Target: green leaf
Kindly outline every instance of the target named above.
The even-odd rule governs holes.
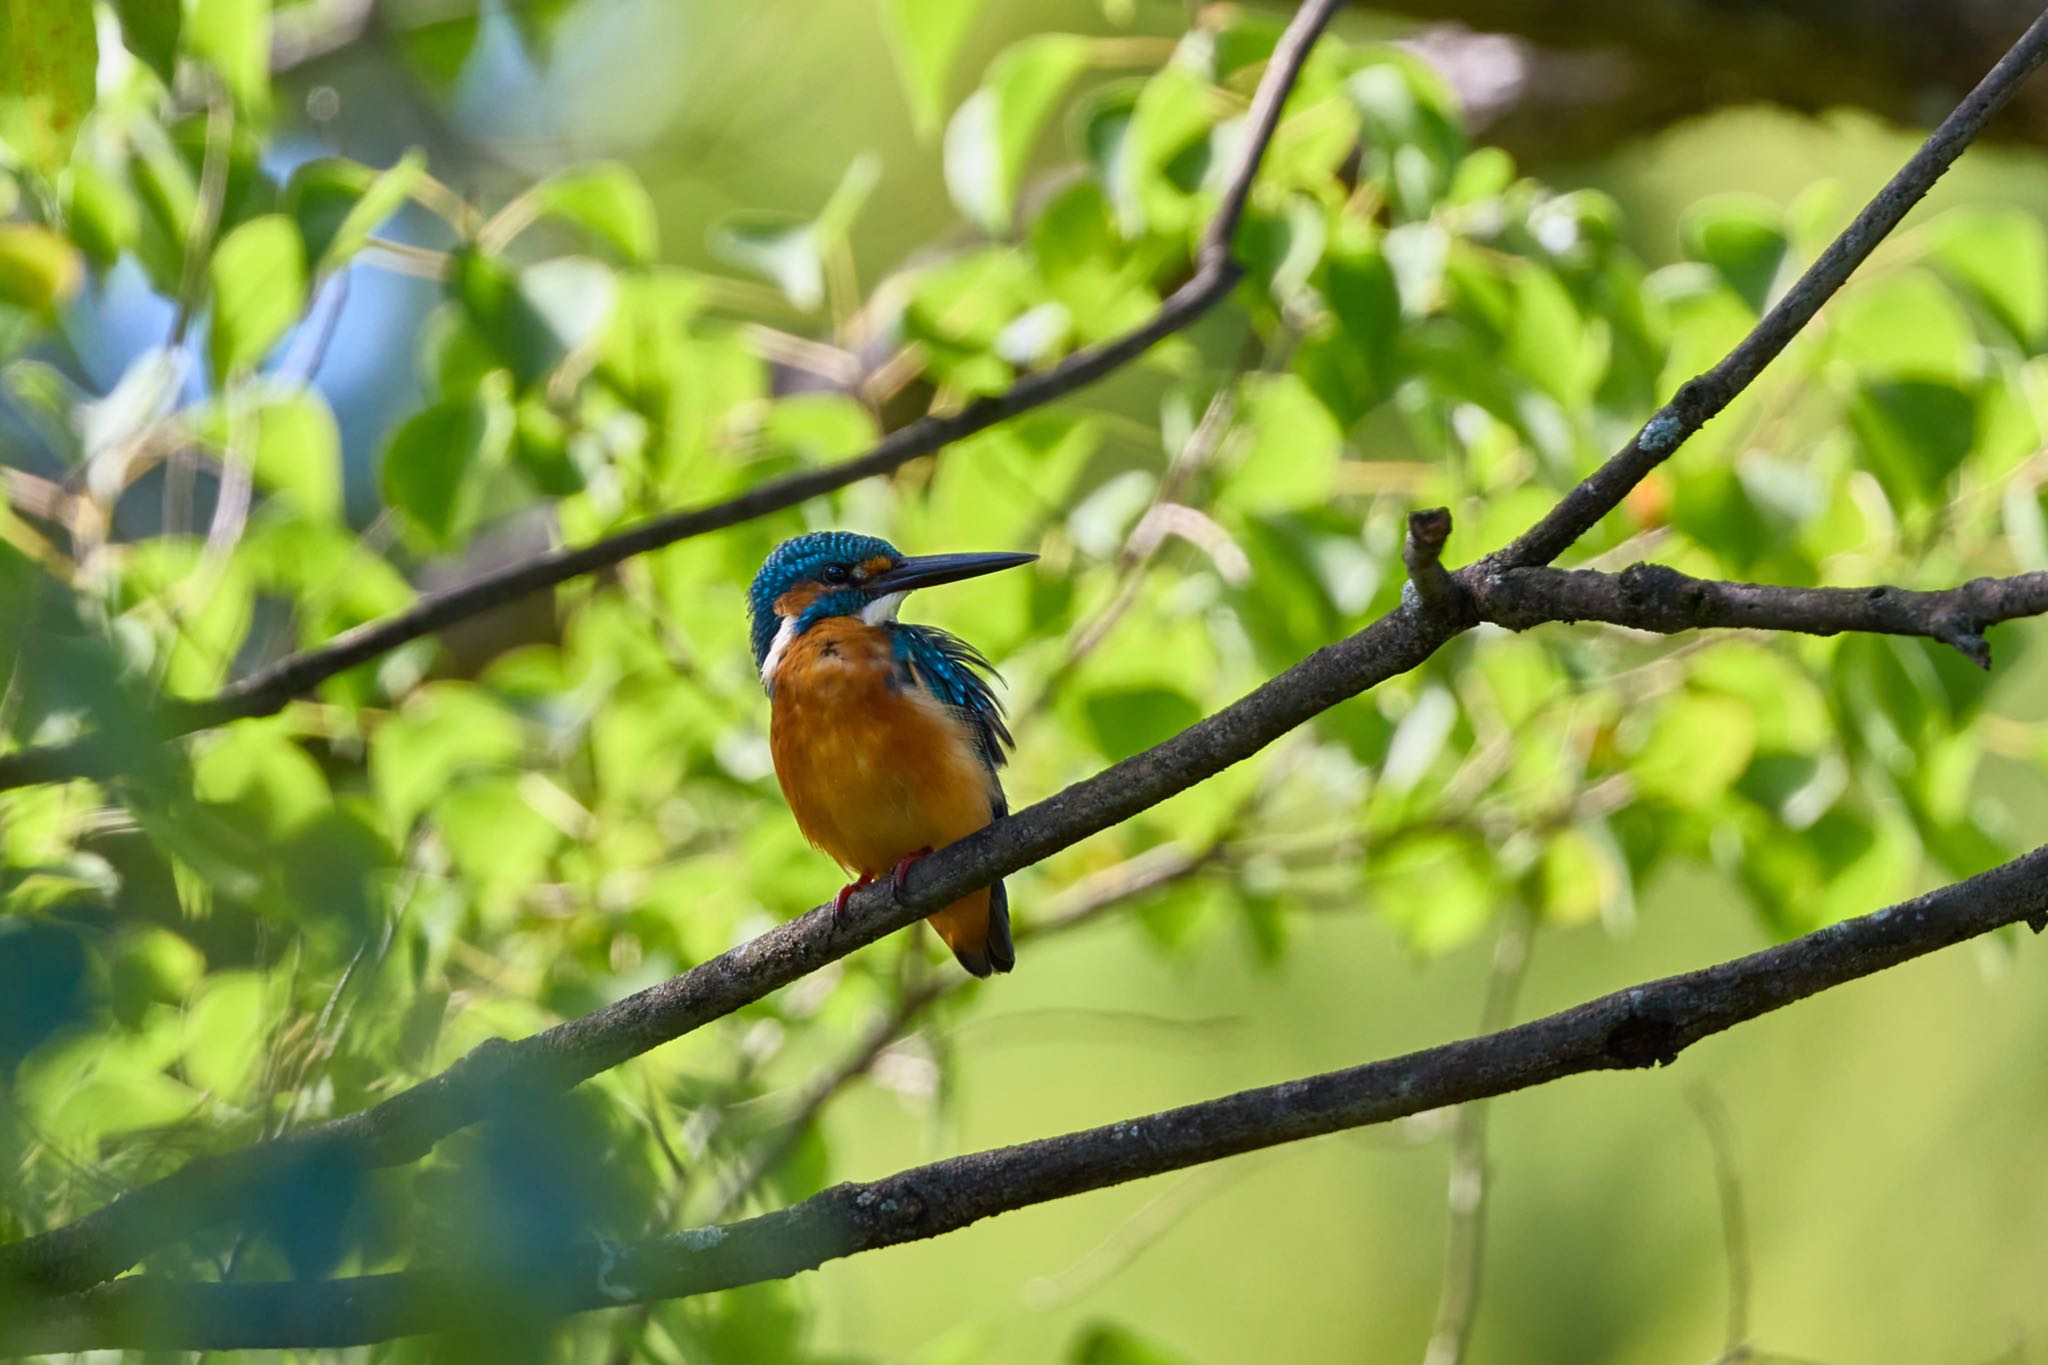
[[[726,260],[770,279],[793,305],[804,312],[816,309],[824,300],[824,269],[822,255],[813,224],[794,215],[757,211],[730,214],[712,228],[712,247]]]
[[[561,497],[581,491],[586,485],[585,475],[571,452],[568,424],[538,397],[530,396],[518,404],[514,439],[510,448],[513,462],[531,479],[535,487],[548,496]]]
[[[1946,382],[1932,379],[1871,380],[1862,385],[1849,407],[1850,423],[1867,464],[1895,505],[1904,508],[1933,508],[1945,502],[1947,482],[1976,443],[1977,406],[1971,395]]]
[[[516,273],[499,259],[476,253],[458,252],[448,288],[482,338],[511,373],[519,391],[529,389],[550,375],[570,354],[599,340],[617,305],[617,278],[610,268],[590,257],[556,257]]]
[[[1186,1358],[1141,1338],[1124,1327],[1107,1323],[1089,1325],[1075,1340],[1068,1357],[1069,1365],[1187,1365]]]
[[[233,372],[255,367],[298,320],[305,309],[307,284],[303,243],[291,219],[280,213],[252,219],[227,234],[216,247],[208,268],[212,299],[209,353],[216,381]]]
[[[507,772],[459,780],[432,802],[433,820],[457,868],[486,895],[509,897],[525,891],[541,877],[563,833],[523,797],[521,779]]]
[[[169,87],[175,79],[178,44],[185,6],[178,0],[116,0],[115,9],[119,19],[124,44],[152,70]]]
[[[1257,513],[1318,506],[1330,496],[1343,436],[1330,413],[1299,376],[1284,373],[1250,376],[1245,382],[1236,446],[1237,458],[1218,503],[1225,506]]]
[[[960,107],[948,125],[944,149],[944,173],[949,194],[960,211],[992,235],[1005,235],[1010,228],[1018,186],[1049,114],[1088,61],[1088,41],[1072,35],[1048,34],[1031,37],[1008,48],[991,66],[983,84]]]
[[[1789,254],[1790,243],[1781,213],[1767,201],[1753,195],[1723,194],[1706,197],[1687,210],[1680,222],[1681,241],[1686,254],[1709,265],[1758,314],[1764,310]]]
[[[141,228],[141,207],[128,187],[91,161],[82,159],[71,167],[65,189],[65,224],[73,240],[95,267],[110,269],[122,252],[135,248]]]
[[[1082,712],[1091,738],[1104,757],[1115,762],[1157,744],[1201,720],[1202,709],[1185,694],[1159,685],[1099,691],[1085,697]]]
[[[900,77],[920,136],[928,136],[938,128],[946,103],[946,92],[952,65],[985,0],[882,0],[883,16]]]
[[[258,486],[292,504],[314,521],[340,522],[342,511],[342,455],[339,428],[323,394],[307,387],[290,390],[275,389],[264,392],[250,417],[254,424],[253,478]]]
[[[1207,177],[1211,161],[1211,136],[1218,120],[1208,86],[1192,71],[1180,66],[1169,66],[1147,81],[1137,93],[1116,168],[1124,183],[1110,190],[1127,235],[1146,229],[1166,234],[1188,231],[1198,221],[1201,207],[1194,198]]]
[[[877,181],[880,165],[870,156],[855,158],[816,217],[808,222],[788,213],[746,211],[727,215],[712,226],[710,240],[713,250],[732,263],[773,281],[795,307],[808,312],[825,300],[825,256],[840,244]]]
[[[1996,320],[2014,342],[2031,353],[2048,341],[2048,234],[2035,216],[2015,208],[1973,207],[1947,212],[1924,230],[1929,241],[1928,261],[1941,273]]]
[[[626,263],[650,264],[658,251],[657,215],[652,201],[637,175],[623,163],[600,161],[566,169],[541,182],[532,192],[537,214],[574,226],[615,251]]]
[[[316,272],[324,274],[339,268],[360,251],[372,233],[404,205],[425,171],[425,154],[415,149],[383,172],[344,158],[325,158],[306,162],[295,170],[282,195],[281,208],[294,218],[304,239],[306,257],[314,263]]]
[[[382,465],[381,482],[384,501],[399,511],[430,548],[445,550],[458,545],[474,523],[482,498],[482,470],[501,462],[509,447],[513,425],[501,382],[465,399],[452,399],[433,404],[408,419],[394,435]]]
[[[1749,707],[1734,698],[1709,694],[1685,694],[1672,699],[1658,712],[1634,751],[1629,770],[1640,790],[1649,795],[1660,796],[1681,809],[1698,810],[1717,800],[1746,768],[1755,745],[1756,726]]]
[[[162,643],[162,671],[166,690],[185,697],[217,689],[227,675],[253,620],[254,591],[246,573],[233,560],[215,566],[204,563],[201,543],[191,538],[161,536],[127,546],[122,559],[120,600],[129,623]]]
[[[1430,956],[1449,951],[1472,939],[1491,918],[1501,899],[1488,853],[1478,842],[1463,835],[1435,834],[1407,838],[1367,859],[1367,880],[1374,910],[1397,929],[1413,950]]]
[[[209,978],[185,1016],[182,1067],[189,1082],[230,1102],[238,1098],[249,1081],[263,1050],[266,1036],[265,987],[262,977],[253,971],[218,972]]]
[[[1301,316],[1310,275],[1321,262],[1328,240],[1327,216],[1322,206],[1305,195],[1291,194],[1276,213],[1256,206],[1249,210],[1241,224],[1235,242],[1235,256],[1245,265],[1249,279],[1262,287],[1267,298],[1289,318]]]
[[[1130,80],[1110,82],[1089,92],[1077,105],[1072,118],[1079,149],[1091,167],[1103,195],[1111,207],[1119,230],[1124,237],[1136,237],[1144,227],[1139,201],[1131,132],[1143,83]]]
[[[271,43],[271,0],[191,0],[184,32],[185,47],[192,56],[211,66],[243,109],[259,115],[267,111],[269,100],[269,58]]]
[[[238,389],[210,401],[190,417],[195,437],[249,461],[256,485],[314,522],[340,524],[342,513],[341,441],[337,422],[322,393],[309,387],[293,388],[265,383]]]
[[[89,0],[0,0],[0,140],[18,161],[52,179],[68,160],[82,121],[94,104],[98,51],[93,7]]]
[[[455,87],[478,44],[483,22],[475,9],[465,9],[453,13],[448,17],[407,24],[398,37],[398,46],[408,65],[426,84],[444,97],[452,97]]]
[[[1844,359],[1877,377],[1962,380],[1970,366],[1974,340],[1969,321],[1953,293],[1933,271],[1913,266],[1844,292],[1837,302],[1836,317],[1827,335],[1832,349]]]
[[[369,755],[370,780],[376,803],[395,828],[403,831],[460,776],[501,772],[522,750],[522,731],[517,718],[480,689],[465,683],[438,683],[425,686],[409,696],[400,711],[377,731]]]
[[[1374,235],[1350,225],[1340,225],[1314,282],[1328,305],[1328,321],[1300,343],[1292,367],[1346,432],[1391,393],[1398,377],[1397,344],[1401,321],[1400,295],[1393,273]]]
[[[1343,88],[1360,115],[1364,168],[1371,178],[1382,185],[1394,209],[1396,221],[1425,219],[1438,200],[1449,190],[1465,148],[1465,138],[1452,112],[1456,104],[1441,80],[1426,64],[1404,53],[1382,48],[1371,61],[1347,80]]]
[[[266,837],[275,838],[292,833],[333,804],[329,785],[318,764],[277,720],[254,720],[210,733],[194,757],[192,784],[197,799],[215,805],[237,805]]]
[[[1575,826],[1559,831],[1545,847],[1539,867],[1540,907],[1544,922],[1566,927],[1596,921],[1624,888],[1625,868],[1609,847]]]
[[[0,302],[46,317],[77,292],[85,274],[80,253],[67,239],[35,223],[0,223]]]

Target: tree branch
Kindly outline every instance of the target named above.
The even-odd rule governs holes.
[[[522,1041],[483,1044],[443,1073],[369,1109],[239,1153],[203,1157],[65,1227],[0,1247],[0,1288],[55,1293],[83,1289],[120,1273],[157,1247],[264,1204],[309,1159],[373,1168],[416,1160],[444,1136],[483,1118],[506,1085],[526,1091],[566,1088],[730,1012],[989,883],[1128,818],[1233,765],[1330,707],[1419,665],[1481,617],[1465,593],[1425,603],[1418,600],[1315,654],[1193,727],[917,863],[900,893],[886,882],[856,893],[843,926],[822,906],[678,977]],[[780,481],[724,504],[655,521],[582,550],[559,552],[436,597],[246,680],[213,701],[183,708],[185,730],[274,709],[327,676],[470,613],[678,539],[741,521],[879,471],[1104,375],[1207,308],[1230,287],[1229,239],[1289,84],[1336,0],[1310,0],[1291,23],[1254,100],[1248,149],[1201,250],[1197,274],[1147,325],[950,418],[932,418],[897,433],[868,455],[831,469]],[[1513,546],[1453,576],[1475,594],[1536,556],[1553,557],[1769,361],[1912,201],[1959,152],[1994,106],[2048,49],[2046,14],[1745,342],[1647,424],[1642,434]],[[105,757],[87,747],[21,752],[0,760],[0,787],[73,775]],[[1708,412],[1687,397],[1702,384],[1715,398]]]
[[[981,398],[954,414],[926,416],[890,434],[864,455],[818,469],[788,476],[717,504],[661,516],[586,546],[549,552],[420,599],[406,610],[345,632],[322,646],[281,660],[240,679],[209,700],[165,704],[151,726],[166,739],[246,718],[267,715],[352,667],[480,613],[677,542],[749,521],[880,474],[1087,386],[1130,363],[1163,339],[1185,329],[1227,296],[1242,274],[1230,251],[1260,164],[1302,63],[1342,0],[1306,0],[1276,47],[1246,115],[1247,131],[1217,209],[1197,248],[1195,273],[1151,317],[1120,337],[1070,354],[1049,369],[1022,377],[1006,392]],[[121,759],[91,737],[0,756],[0,789],[119,772]]]
[[[2048,12],[2043,13],[1843,232],[1830,245],[1739,345],[1713,368],[1685,384],[1622,449],[1578,485],[1528,531],[1489,559],[1498,568],[1549,564],[1590,529],[1687,438],[1724,409],[1760,374],[1936,182],[2025,78],[2048,59]]]
[[[1619,573],[1532,567],[1493,573],[1483,563],[1460,575],[1482,620],[1518,631],[1549,622],[1595,621],[1668,635],[1703,628],[1764,629],[1828,636],[1850,631],[1930,638],[1953,647],[1981,668],[1990,668],[1990,648],[1983,631],[2000,622],[2048,614],[2048,571],[2005,578],[1979,578],[1949,590],[1919,591],[1895,587],[1797,588],[1698,579],[1666,566],[1639,563]]]
[[[199,1283],[138,1276],[21,1312],[0,1328],[0,1352],[12,1354],[114,1348],[222,1349],[347,1346],[437,1330],[464,1304],[515,1303],[533,1313],[558,1314],[696,1294],[797,1274],[836,1258],[949,1233],[993,1215],[1277,1145],[1506,1094],[1587,1072],[1670,1064],[1691,1044],[1797,1001],[2010,924],[2048,917],[2048,846],[1962,882],[1723,964],[1629,988],[1529,1023],[1399,1057],[1243,1092],[1096,1128],[935,1162],[873,1182],[842,1184],[774,1214],[644,1241],[574,1245],[529,1279],[484,1285],[451,1270],[418,1270],[323,1282]]]
[[[679,976],[516,1043],[496,1039],[475,1049],[446,1071],[369,1109],[242,1152],[203,1157],[63,1228],[0,1247],[0,1290],[13,1283],[50,1291],[79,1289],[119,1274],[154,1249],[259,1204],[304,1162],[324,1158],[371,1169],[417,1160],[443,1137],[483,1118],[507,1086],[526,1091],[567,1088],[731,1012],[956,900],[962,895],[1111,827],[1243,759],[1332,706],[1417,666],[1475,620],[1398,611],[1322,650],[1194,726],[918,862],[900,893],[886,880],[855,894],[842,921],[823,905]]]

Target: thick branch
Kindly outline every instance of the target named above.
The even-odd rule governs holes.
[[[1911,158],[1733,351],[1707,372],[1690,381],[1638,431],[1629,443],[1577,486],[1525,534],[1489,560],[1501,568],[1548,564],[1585,534],[1687,438],[1724,409],[1761,373],[1934,184],[2026,77],[2048,58],[2048,12],[2044,12]]]
[[[1788,631],[1827,636],[1850,631],[1924,637],[1952,646],[1982,668],[1990,667],[1990,647],[1983,633],[1992,625],[2048,613],[2048,573],[2036,572],[2005,578],[1979,578],[1952,589],[1926,592],[1887,586],[1839,588],[1795,588],[1697,579],[1666,566],[1638,563],[1618,574],[1533,567],[1499,572],[1477,566],[1461,575],[1483,620],[1517,630],[1551,622],[1596,621],[1664,634],[1707,628],[1738,628]]]
[[[664,515],[585,547],[552,551],[423,598],[403,612],[357,627],[314,649],[282,659],[236,682],[209,700],[168,704],[152,720],[165,739],[241,719],[270,714],[350,668],[478,614],[665,546],[757,518],[881,474],[1094,383],[1128,364],[1163,339],[1185,329],[1229,294],[1242,272],[1230,252],[1257,171],[1303,61],[1341,0],[1307,0],[1276,47],[1246,117],[1247,131],[1217,209],[1196,250],[1196,271],[1150,318],[1119,338],[1072,353],[1048,370],[1024,376],[1008,391],[979,399],[955,414],[927,416],[885,437],[871,451],[840,463],[779,479],[715,505]],[[118,770],[119,758],[91,738],[0,756],[0,789],[81,777],[101,777]]]
[[[562,1313],[701,1293],[800,1273],[832,1259],[951,1232],[990,1216],[1259,1149],[1509,1093],[1585,1072],[1669,1064],[1690,1044],[1807,997],[2007,925],[2048,917],[2048,846],[1961,883],[1714,967],[1643,984],[1529,1023],[1388,1060],[1248,1091],[1080,1132],[934,1162],[872,1183],[842,1184],[787,1209],[730,1225],[690,1230],[651,1241],[574,1247],[536,1280],[482,1286],[446,1272],[413,1271],[325,1282],[193,1283],[137,1276],[35,1309],[0,1327],[0,1352],[69,1351],[116,1347],[215,1349],[345,1346],[431,1331],[447,1324],[452,1305],[505,1302],[536,1312]]]
[[[516,1043],[497,1041],[480,1046],[442,1074],[372,1108],[243,1152],[201,1158],[65,1227],[0,1248],[0,1288],[14,1282],[53,1291],[81,1288],[119,1274],[154,1249],[259,1204],[287,1173],[317,1156],[374,1168],[417,1160],[443,1137],[484,1117],[503,1088],[566,1088],[725,1015],[975,890],[1120,822],[1242,760],[1332,706],[1418,665],[1474,620],[1401,611],[1323,649],[1197,725],[918,862],[900,898],[886,880],[855,895],[840,926],[822,906],[671,980]]]

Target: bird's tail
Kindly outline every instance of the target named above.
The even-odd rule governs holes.
[[[1000,880],[989,887],[985,893],[977,892],[931,917],[931,922],[963,968],[978,978],[1011,971],[1015,964],[1015,952],[1011,932],[1006,887]],[[981,913],[984,898],[986,902],[985,914]]]

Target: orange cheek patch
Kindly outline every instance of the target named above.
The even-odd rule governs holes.
[[[805,583],[792,588],[776,599],[774,609],[778,616],[787,617],[798,616],[819,598],[823,590],[816,583]]]
[[[893,561],[885,556],[876,556],[862,563],[859,567],[860,576],[864,579],[873,577],[893,567]]]

